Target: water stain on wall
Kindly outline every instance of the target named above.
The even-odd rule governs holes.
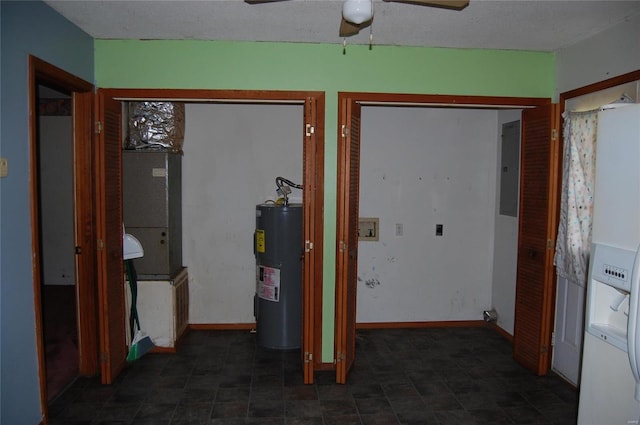
[[[381,284],[379,280],[374,278],[370,278],[372,279],[368,279],[364,282],[367,287],[372,289]]]
[[[359,276],[358,276],[357,280],[359,281],[357,282],[364,282],[365,286],[371,289],[381,285],[380,281],[376,278],[365,279]]]

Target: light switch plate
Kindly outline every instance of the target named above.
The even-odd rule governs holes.
[[[0,157],[0,177],[6,177],[8,174],[8,162],[7,158],[2,157],[1,159]]]

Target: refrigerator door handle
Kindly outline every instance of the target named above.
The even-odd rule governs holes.
[[[637,334],[640,332],[640,326],[638,326],[638,315],[640,283],[640,245],[636,251],[630,285],[630,293],[629,312],[627,330],[627,344],[629,360],[634,378],[636,382],[635,391],[635,400],[640,401],[640,346],[640,335]]]

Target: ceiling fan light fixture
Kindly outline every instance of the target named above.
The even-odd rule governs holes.
[[[345,20],[354,24],[360,24],[368,21],[372,19],[373,15],[373,9],[372,0],[346,0],[343,4],[343,9],[342,13]]]

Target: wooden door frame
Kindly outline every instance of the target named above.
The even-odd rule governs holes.
[[[344,112],[343,108],[344,100],[349,98],[365,106],[379,105],[384,106],[402,106],[462,108],[511,109],[525,109],[548,105],[552,103],[550,98],[516,97],[475,96],[463,95],[419,94],[406,94],[359,92],[338,92],[338,122],[340,122]],[[336,276],[341,276],[345,271],[338,269],[338,257],[339,253],[336,249]],[[341,193],[342,180],[338,179],[337,193]],[[342,176],[341,164],[338,163],[337,175]],[[342,218],[338,210],[337,215],[337,228]],[[337,137],[338,141],[342,137],[340,128],[337,128]],[[545,321],[552,327],[554,321],[552,316],[551,319]],[[336,346],[335,337],[339,334],[336,332],[334,339],[334,347]],[[333,319],[338,323],[338,317]],[[335,298],[338,299],[338,293]]]
[[[325,110],[325,92],[316,91],[243,90],[187,89],[150,89],[107,88],[101,89],[105,97],[124,101],[147,100],[158,100],[190,102],[262,104],[299,104],[307,108],[312,100],[315,105],[315,113],[317,121],[312,131],[305,127],[305,143],[312,139],[315,147],[312,157],[304,159],[308,164],[313,163],[316,176],[302,176],[305,182],[315,181],[315,185],[308,200],[309,211],[305,208],[305,220],[312,220],[313,233],[312,248],[308,253],[313,257],[309,262],[313,268],[314,288],[305,288],[311,292],[312,304],[311,320],[312,340],[313,347],[309,357],[313,359],[314,370],[321,367],[322,339],[322,294],[323,262],[324,160]],[[307,135],[310,131],[312,136]]]
[[[565,105],[568,100],[578,97],[632,82],[640,80],[640,70],[630,72],[585,86],[561,93],[559,97],[559,105],[561,117],[565,110]],[[564,144],[564,139],[562,134],[560,138],[561,142],[561,150]],[[564,119],[562,119],[562,123],[564,123]]]
[[[41,277],[41,245],[39,224],[38,161],[38,115],[37,90],[39,83],[64,92],[72,92],[72,105],[74,168],[73,190],[74,194],[74,205],[75,247],[86,255],[76,254],[76,322],[78,327],[79,357],[79,374],[84,375],[94,375],[98,369],[96,294],[93,284],[95,272],[93,213],[92,152],[91,136],[92,104],[94,85],[34,56],[29,56],[28,62],[29,72],[29,114],[31,230],[32,234],[32,263],[37,354],[40,391],[40,402],[45,424],[47,419],[47,387],[42,306]]]

